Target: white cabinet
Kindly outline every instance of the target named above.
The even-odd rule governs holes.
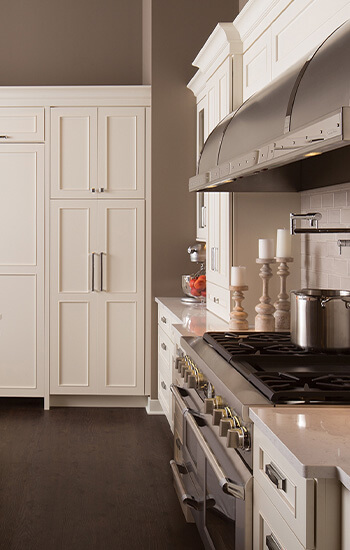
[[[343,486],[342,489],[342,541],[341,550],[347,550],[350,546],[350,524],[349,520],[350,516],[350,490],[349,490]]]
[[[173,340],[172,325],[176,320],[168,309],[158,303],[158,398],[164,413],[166,416],[172,431],[174,427],[174,405],[170,388],[172,380],[172,368],[174,360],[175,350],[175,345]]]
[[[0,323],[0,396],[43,396],[44,388],[44,144],[9,144],[0,146],[0,312],[2,316]],[[14,111],[1,108],[0,123],[0,133],[16,125],[10,121],[3,127],[2,122],[7,115],[9,119]],[[24,129],[17,126],[19,132]]]
[[[118,198],[143,198],[145,185],[145,107],[79,107],[59,107],[51,109],[51,198],[93,198],[97,196],[105,199]]]
[[[283,548],[287,548],[291,550],[337,550],[341,550],[340,503],[340,482],[336,479],[321,479],[305,478],[300,475],[290,463],[286,456],[279,452],[270,439],[255,426],[254,431],[254,454],[253,458],[254,492],[253,529],[254,550],[261,550],[269,547],[266,543],[266,537],[271,537]]]
[[[44,108],[40,107],[9,107],[0,107],[0,143],[9,143],[14,142],[19,143],[40,142],[44,142]]]
[[[51,201],[51,279],[50,302],[50,365],[51,394],[83,394],[143,395],[144,391],[144,201],[98,201],[56,201]]]

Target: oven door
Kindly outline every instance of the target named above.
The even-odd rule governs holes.
[[[172,464],[173,472],[176,467],[177,482],[182,484],[183,502],[190,506],[202,539],[206,548],[210,550],[251,550],[252,546],[252,475],[237,453],[231,450],[227,453],[202,415],[188,407],[187,390],[173,385],[171,389],[177,403],[181,409],[183,417],[183,464],[177,465]]]

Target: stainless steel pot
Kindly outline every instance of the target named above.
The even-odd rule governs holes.
[[[301,289],[303,290],[291,291],[291,339],[294,344],[306,349],[321,351],[350,351],[350,291],[317,289]]]

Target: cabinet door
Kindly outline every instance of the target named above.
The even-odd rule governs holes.
[[[229,193],[208,193],[208,221],[207,264],[207,281],[228,289],[230,281],[229,280],[230,269],[232,258],[232,231],[231,224],[232,217],[231,198]]]
[[[0,145],[0,313],[3,317],[0,321],[0,396],[43,396],[44,388],[44,279],[43,275],[44,263],[43,257],[44,233],[44,145]]]
[[[197,162],[198,160],[204,144],[208,136],[208,98],[206,94],[197,104]],[[207,193],[196,193],[196,240],[205,242],[207,239],[207,204],[208,200]]]
[[[119,395],[144,395],[144,201],[118,201],[98,201],[100,266],[98,327],[99,335],[98,363],[99,393]]]
[[[99,198],[144,198],[145,172],[145,109],[141,107],[100,107],[98,113],[98,187],[103,194],[99,193]]]
[[[65,201],[51,201],[51,223],[50,270],[51,274],[50,289],[50,388],[52,394],[97,394],[97,377],[96,373],[97,357],[97,320],[98,256],[92,254],[97,252],[97,201]]]
[[[51,198],[94,198],[97,187],[97,108],[91,107],[65,107],[51,109]]]

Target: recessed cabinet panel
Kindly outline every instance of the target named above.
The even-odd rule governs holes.
[[[1,236],[0,243],[0,265],[11,265],[32,266],[36,265],[37,247],[37,225],[36,221],[37,211],[37,152],[33,151],[23,151],[23,147],[9,145],[0,147],[0,232]]]
[[[106,382],[106,386],[126,387],[135,388],[137,383],[137,304],[134,302],[114,302],[106,301],[106,319],[107,333],[105,366]]]
[[[15,142],[39,142],[44,141],[44,109],[41,107],[0,107],[0,142],[8,143]]]
[[[89,382],[89,333],[90,317],[89,302],[59,302],[59,309],[59,380],[58,382],[59,386],[67,385],[70,386],[88,386]]]
[[[99,146],[99,188],[103,188],[105,198],[140,198],[144,196],[144,174],[145,152],[145,108],[110,107],[98,109]]]
[[[37,385],[37,335],[36,274],[10,275],[0,274],[0,301],[2,318],[0,322],[0,346],[1,350],[0,361],[0,388],[5,389],[9,388],[18,389],[26,388],[35,389]]]
[[[69,107],[63,108],[53,108],[51,112],[52,128],[51,132],[52,140],[51,192],[51,198],[74,198],[91,198],[93,189],[97,188],[97,108]]]
[[[59,254],[59,292],[88,292],[90,282],[91,285],[92,259],[89,254],[90,250],[90,208],[80,208],[65,207],[59,209],[59,239],[60,243]],[[91,265],[89,271],[89,262]]]

